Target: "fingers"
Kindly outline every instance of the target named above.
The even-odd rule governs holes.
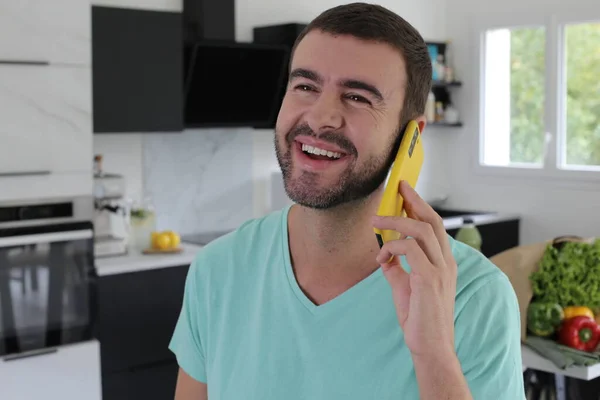
[[[407,216],[410,218],[425,222],[431,226],[436,236],[445,259],[448,260],[452,258],[452,254],[446,231],[443,222],[443,220],[428,203],[424,201],[410,185],[406,181],[402,181],[399,190],[404,200],[404,206],[407,212]]]
[[[415,239],[417,245],[421,248],[423,253],[431,264],[441,266],[445,265],[445,259],[437,237],[432,226],[425,222],[415,220],[410,218],[400,217],[381,217],[377,216],[372,219],[374,227],[387,230],[394,230],[401,233],[404,236],[409,236]],[[401,242],[403,240],[388,242],[389,243]]]
[[[405,256],[406,260],[413,270],[423,273],[426,269],[433,268],[433,264],[429,260],[426,254],[416,240],[410,238],[408,239],[396,240],[386,243],[381,249],[376,259],[381,264],[386,264],[392,256]],[[399,263],[395,257],[393,258],[392,264]],[[397,267],[402,268],[399,264]]]

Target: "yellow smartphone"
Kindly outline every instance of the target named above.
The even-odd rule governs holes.
[[[399,192],[399,188],[400,182],[404,180],[414,188],[417,183],[424,159],[424,153],[419,125],[416,121],[412,120],[408,124],[403,135],[398,151],[387,180],[384,191],[377,213],[380,216],[407,216],[403,206],[403,199]],[[374,227],[374,229],[380,248],[385,243],[392,240],[396,240],[400,238],[400,232],[392,230],[382,230]]]

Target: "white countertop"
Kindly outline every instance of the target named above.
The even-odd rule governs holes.
[[[137,252],[130,252],[128,255],[108,257],[99,257],[95,259],[96,268],[99,276],[102,276],[132,272],[191,264],[197,254],[203,247],[187,243],[181,243],[183,251],[179,253],[167,254],[144,254]]]
[[[193,260],[198,252],[202,249],[202,246],[182,242],[183,252],[171,254],[156,254],[148,255],[140,253],[130,253],[124,256],[104,257],[99,257],[95,259],[98,276],[101,276],[160,268],[185,265],[189,265]],[[520,218],[518,215],[497,213],[499,214],[492,214],[472,215],[475,225],[482,225],[497,222]],[[446,229],[451,229],[458,228],[464,223],[461,217],[444,218],[444,225]]]
[[[475,225],[483,225],[493,223],[500,222],[517,219],[522,217],[516,214],[492,213],[494,214],[467,215],[474,221]],[[449,217],[443,218],[444,222],[444,227],[447,229],[453,229],[458,228],[463,225],[463,216],[457,217]]]

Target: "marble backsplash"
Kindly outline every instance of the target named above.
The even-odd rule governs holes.
[[[141,138],[142,187],[144,194],[150,198],[157,210],[157,229],[172,229],[184,234],[207,232],[234,229],[247,220],[289,203],[272,150],[272,133],[265,134],[257,143],[253,129],[244,128],[228,129],[205,129],[187,130],[182,133],[144,133]],[[417,190],[428,201],[443,198],[447,192],[448,173],[430,161],[424,164]],[[441,160],[449,157],[446,151],[448,138],[441,136],[427,136],[423,140],[428,160]],[[256,208],[257,203],[265,207]]]
[[[235,228],[245,221],[253,217],[253,137],[251,129],[198,129],[186,131],[180,134],[145,134],[143,138],[143,154],[144,192],[152,201],[157,211],[157,229],[172,229],[184,234],[203,232]]]

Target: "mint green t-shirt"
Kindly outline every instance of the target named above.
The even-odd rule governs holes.
[[[402,331],[398,323],[389,285],[380,269],[334,299],[320,306],[314,305],[299,287],[292,269],[288,244],[287,208],[247,222],[233,232],[216,240],[200,250],[189,270],[185,286],[183,306],[169,347],[176,356],[180,367],[198,381],[207,383],[209,400],[400,400],[419,399],[419,391],[410,353],[404,342]],[[459,266],[455,311],[455,347],[474,400],[524,400],[520,340],[520,317],[516,296],[507,277],[480,253],[450,238],[453,252]]]

